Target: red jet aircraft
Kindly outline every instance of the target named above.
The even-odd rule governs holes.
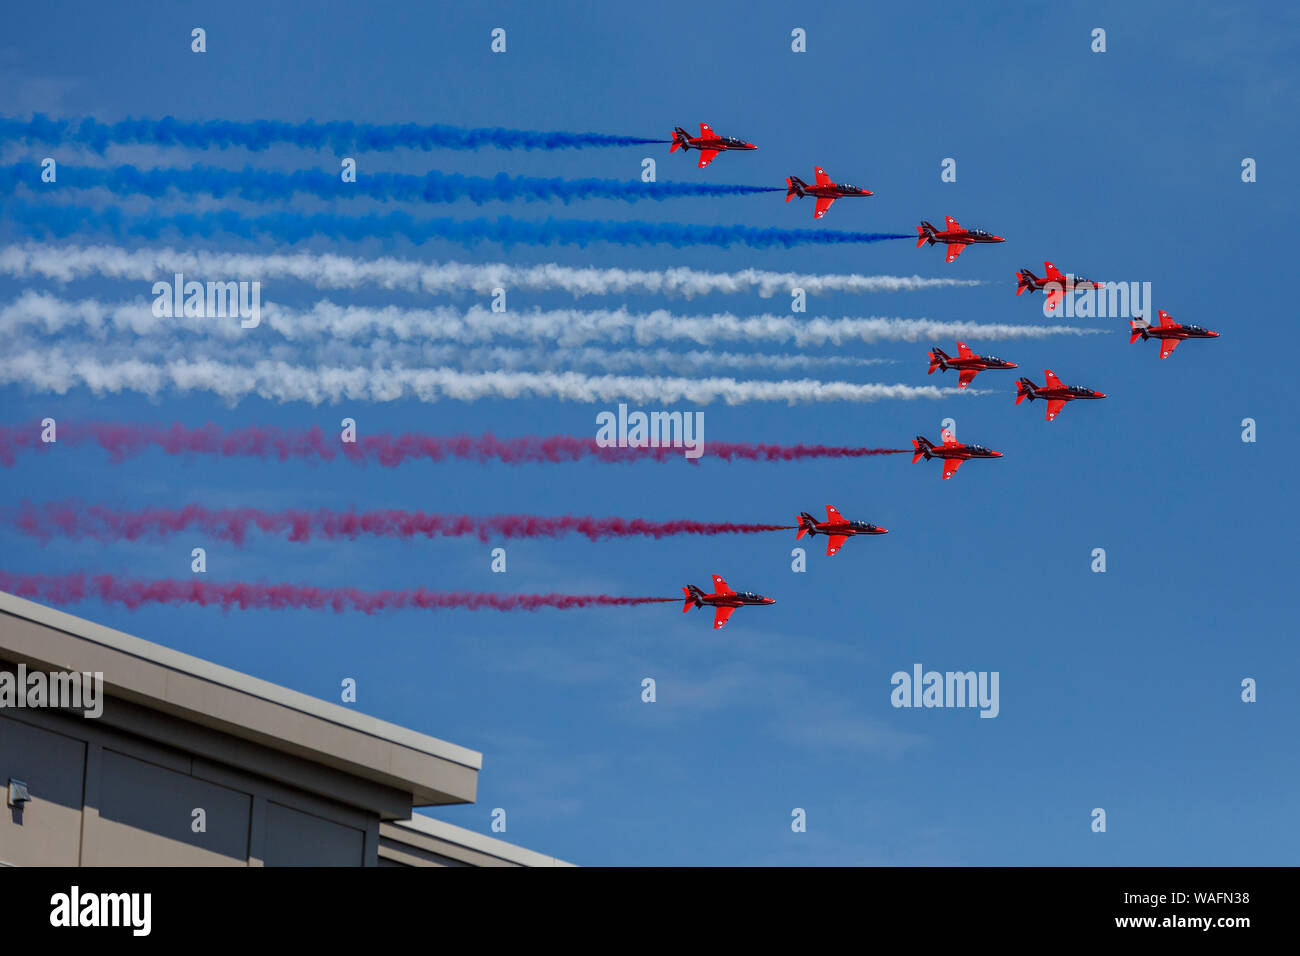
[[[1018,281],[1017,296],[1026,291],[1032,293],[1052,286],[1047,296],[1046,309],[1051,312],[1064,297],[1064,294],[1077,288],[1103,288],[1103,284],[1075,275],[1064,275],[1050,262],[1044,261],[1045,276],[1041,278],[1037,277],[1028,269],[1017,271],[1016,276]]]
[[[1045,385],[1039,388],[1028,378],[1019,378],[1016,405],[1026,398],[1032,401],[1039,398],[1047,400],[1046,421],[1053,421],[1068,401],[1080,399],[1104,399],[1106,394],[1080,386],[1065,386],[1050,369],[1045,371]]]
[[[953,262],[966,246],[975,243],[1004,242],[1003,238],[981,230],[970,230],[963,228],[953,217],[946,217],[946,230],[939,231],[927,221],[923,221],[918,227],[919,236],[916,248],[927,242],[931,245],[940,242],[947,244],[946,262]]]
[[[815,167],[815,185],[810,185],[795,177],[786,178],[787,188],[786,203],[796,196],[801,198],[807,195],[815,196],[817,200],[814,211],[814,218],[819,219],[823,217],[836,199],[846,197],[865,197],[873,195],[872,191],[847,183],[835,184],[821,167]]]
[[[955,473],[964,461],[973,458],[991,458],[1002,457],[1002,453],[979,445],[967,445],[957,442],[951,431],[945,429],[941,431],[942,444],[937,446],[922,436],[918,436],[913,442],[914,448],[913,464],[921,459],[941,458],[944,462],[944,469],[941,479],[948,479]]]
[[[800,539],[806,534],[813,536],[820,533],[828,536],[826,555],[831,556],[837,553],[849,537],[861,534],[886,534],[888,530],[868,522],[845,520],[834,506],[826,505],[827,520],[819,523],[811,514],[804,512],[799,515],[796,540]]]
[[[753,592],[733,592],[723,579],[716,574],[712,576],[715,593],[707,594],[693,585],[682,587],[685,595],[684,613],[695,607],[710,605],[715,607],[716,611],[713,626],[714,630],[722,628],[736,608],[747,605],[770,605],[775,603],[774,599],[763,597]]]
[[[1181,325],[1174,322],[1169,314],[1159,310],[1160,325],[1152,326],[1143,320],[1130,320],[1131,330],[1130,344],[1140,339],[1156,338],[1161,341],[1160,359],[1166,359],[1183,339],[1192,338],[1209,338],[1218,337],[1220,333],[1192,325]]]
[[[736,150],[755,150],[757,146],[734,137],[719,137],[706,123],[700,123],[700,137],[692,137],[682,127],[675,127],[672,133],[672,142],[670,153],[674,152],[680,147],[685,153],[691,149],[700,150],[698,168],[706,168],[721,151]]]
[[[1013,369],[1018,367],[1016,363],[1011,363],[994,356],[980,356],[972,352],[965,343],[957,341],[958,357],[953,359],[937,347],[929,352],[930,363],[927,375],[937,370],[959,369],[958,389],[966,388],[979,372],[988,369]]]

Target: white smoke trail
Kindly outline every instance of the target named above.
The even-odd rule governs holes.
[[[291,364],[365,366],[396,363],[409,366],[451,366],[464,370],[530,370],[549,371],[592,367],[606,373],[637,370],[704,371],[738,368],[752,374],[760,370],[786,372],[824,367],[855,368],[900,364],[898,359],[800,353],[774,354],[673,348],[521,347],[445,344],[419,340],[372,339],[365,341],[323,339],[308,342],[272,340],[254,333],[222,339],[164,334],[132,338],[122,354],[155,362],[187,357],[216,357],[228,363],[280,360]],[[0,309],[0,337],[5,342],[1,352],[57,346],[104,357],[106,345],[115,344],[101,311],[83,302],[71,303],[66,311],[41,301],[40,308],[29,313],[12,307]],[[78,335],[67,320],[74,312],[87,320],[91,333]],[[57,342],[42,338],[43,334],[57,334]]]
[[[21,279],[34,277],[66,282],[94,275],[153,283],[179,272],[193,279],[268,281],[291,278],[324,289],[354,289],[366,286],[426,293],[488,293],[497,288],[565,291],[577,297],[589,295],[646,294],[691,297],[698,295],[755,293],[764,298],[802,288],[807,294],[893,292],[980,285],[980,281],[923,277],[780,273],[752,269],[729,273],[715,273],[683,268],[660,270],[630,270],[615,268],[576,268],[550,264],[519,266],[508,264],[427,263],[395,258],[361,259],[337,255],[304,253],[259,255],[165,248],[132,250],[111,246],[85,246],[30,243],[0,248],[0,273]]]
[[[637,369],[659,369],[680,370],[684,367],[706,370],[720,368],[765,369],[787,371],[820,367],[862,367],[900,364],[897,359],[792,353],[787,355],[704,350],[696,349],[681,351],[667,348],[647,349],[606,349],[594,347],[541,351],[533,349],[499,347],[467,349],[459,345],[426,345],[421,348],[421,357],[427,363],[445,364],[453,362],[462,367],[522,369],[572,367],[598,368],[605,371],[625,371]]]
[[[810,380],[759,381],[717,377],[703,378],[604,375],[590,376],[575,372],[468,372],[447,368],[301,366],[266,360],[245,366],[209,360],[175,359],[159,365],[132,358],[112,360],[95,351],[87,355],[69,355],[59,347],[10,354],[0,366],[0,385],[16,384],[61,395],[83,385],[97,394],[130,391],[156,397],[168,391],[214,393],[232,404],[251,396],[282,402],[334,403],[345,400],[383,402],[414,398],[422,401],[539,398],[588,403],[620,400],[667,405],[677,402],[705,405],[719,401],[734,405],[756,402],[870,402],[889,399],[938,399],[957,394],[957,389]],[[964,394],[984,394],[977,389],[965,389]]]
[[[428,309],[352,306],[322,301],[303,311],[268,302],[261,305],[261,327],[243,330],[237,318],[156,318],[146,300],[108,305],[94,300],[66,301],[30,290],[0,311],[0,334],[10,334],[24,327],[51,334],[79,326],[101,340],[111,333],[172,334],[178,330],[237,339],[269,329],[294,342],[322,337],[370,340],[385,336],[402,341],[445,341],[473,344],[500,338],[529,340],[569,348],[592,342],[645,344],[688,340],[708,347],[721,341],[784,343],[801,347],[887,341],[917,342],[958,337],[986,341],[1102,333],[1104,329],[1059,325],[990,324],[882,317],[802,318],[774,313],[743,317],[728,313],[694,316],[678,315],[664,309],[639,314],[625,310],[532,310],[497,313],[477,304],[464,311],[445,306]]]

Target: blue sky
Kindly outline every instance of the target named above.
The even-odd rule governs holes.
[[[980,287],[809,299],[808,317],[862,315],[1043,324],[1039,298],[1015,297],[1014,270],[1049,260],[1095,278],[1152,282],[1158,308],[1223,333],[1158,361],[1156,343],[1128,344],[1124,320],[1084,320],[1110,334],[970,344],[1110,395],[1044,422],[1041,404],[1013,406],[1015,373],[984,372],[975,383],[993,394],[855,404],[706,406],[707,439],[900,446],[953,416],[962,437],[1006,452],[940,482],[938,465],[894,458],[780,464],[407,465],[399,469],[142,456],[117,466],[92,447],[27,458],[0,473],[0,502],[78,498],[120,506],[352,507],[782,522],[827,504],[892,530],[827,557],[810,547],[806,574],[791,573],[793,534],[593,543],[581,538],[508,543],[508,573],[489,572],[489,546],[472,539],[295,543],[254,535],[243,549],[188,534],[158,542],[34,541],[0,526],[0,567],[12,571],[115,570],[146,578],[186,576],[191,546],[207,547],[209,578],[365,587],[671,595],[714,574],[778,599],[774,607],[741,609],[723,632],[671,605],[580,611],[345,614],[73,605],[71,612],[332,701],[344,676],[358,679],[360,710],[485,752],[477,804],[434,810],[436,817],[488,833],[492,808],[506,808],[509,840],[583,864],[1280,864],[1295,861],[1295,569],[1289,477],[1297,462],[1284,298],[1288,224],[1296,214],[1294,10],[1160,4],[900,6],[738,4],[379,5],[226,3],[172,9],[143,5],[15,8],[0,57],[0,114],[439,123],[657,136],[702,122],[759,144],[758,152],[722,156],[706,171],[659,146],[544,152],[361,153],[360,170],[635,179],[653,155],[660,179],[777,185],[818,165],[876,195],[838,203],[819,229],[905,232],[949,214],[1009,241],[968,250],[953,264],[911,242],[772,250],[606,246],[538,248],[309,240],[295,249],[448,261],[939,276],[982,280]],[[0,386],[0,422],[101,420],[334,427],[348,415],[364,430],[594,436],[598,405],[535,400],[321,405],[246,400],[232,407],[210,396],[57,394]],[[417,215],[650,221],[813,228],[811,204],[768,195],[690,201],[402,206]],[[1001,714],[991,721],[968,709],[894,710],[889,675],[919,662],[929,669],[999,671]],[[337,169],[336,155],[280,147],[259,155],[120,147],[101,158],[60,146],[62,163]],[[831,378],[925,385],[926,342],[844,346],[839,352],[898,364],[813,372]],[[583,300],[578,307],[781,313],[786,301],[739,295],[686,300],[639,296]],[[94,279],[62,286],[0,278],[6,302],[27,288],[112,301],[147,294],[140,284]],[[412,306],[486,301],[366,290],[347,301]],[[303,307],[327,294],[286,282],[263,297]],[[511,308],[572,306],[570,296],[515,291]],[[3,162],[39,161],[49,147],[4,142]],[[158,208],[255,208],[245,202],[175,199]],[[227,236],[201,244],[216,250],[278,251]],[[27,240],[0,206],[0,243]],[[91,192],[67,201],[144,208]],[[207,29],[208,53],[189,52],[191,27]],[[507,29],[507,54],[489,53],[491,28]],[[808,53],[789,52],[792,28],[808,30]],[[1259,703],[1239,701],[1244,677],[1259,681]],[[1242,157],[1258,160],[1258,183],[1240,181]],[[1107,53],[1089,52],[1092,28],[1107,29]],[[1089,831],[1092,808],[1107,809],[1107,833]],[[942,158],[957,159],[958,182],[940,182]],[[790,832],[794,807],[807,810],[808,833]],[[1240,441],[1244,417],[1258,421],[1258,443]],[[1107,549],[1107,573],[1089,572],[1095,547]],[[657,679],[658,702],[640,701],[645,676]],[[345,212],[386,208],[360,199]]]

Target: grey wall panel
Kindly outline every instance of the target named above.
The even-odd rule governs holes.
[[[246,865],[251,815],[251,795],[108,749],[103,756],[96,857],[123,865]],[[206,814],[206,833],[192,831],[193,809],[202,808]]]
[[[83,741],[24,723],[0,712],[0,788],[6,788],[11,777],[28,783],[32,800],[20,813],[0,803],[0,861],[19,866],[75,866],[79,863],[85,747]]]
[[[365,835],[362,830],[340,824],[270,801],[267,805],[264,838],[264,862],[266,866],[358,866],[363,865]]]

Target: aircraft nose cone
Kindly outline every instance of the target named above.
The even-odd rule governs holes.
[[[1002,457],[1003,453],[999,451],[993,451],[992,454],[993,457]]]
[[[1219,337],[1219,333],[1217,332],[1211,332],[1210,335],[1212,337]]]
[[[888,533],[888,529],[881,527],[877,526],[876,533],[883,534]]]
[[[1105,398],[1107,397],[1105,393],[1097,392],[1096,391],[1095,396],[1095,397],[1100,399]]]
[[[1007,363],[1006,368],[1011,369],[1018,368],[1018,364],[1016,363]]]

